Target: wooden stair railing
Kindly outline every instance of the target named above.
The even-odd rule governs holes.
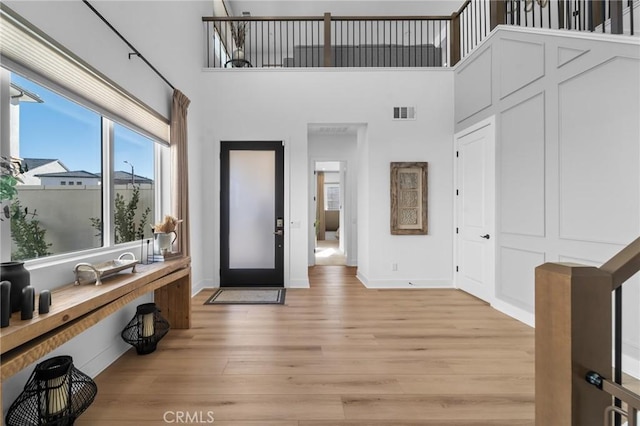
[[[612,407],[612,394],[617,398],[623,397],[630,408],[630,418],[635,415],[633,408],[639,399],[637,395],[619,386],[609,379],[612,371],[612,291],[621,291],[622,284],[640,270],[640,238],[638,238],[599,268],[569,263],[545,263],[535,269],[535,362],[536,426],[560,425],[581,426],[602,426],[605,413],[620,410]],[[602,379],[600,387],[594,386],[592,381],[594,372]]]

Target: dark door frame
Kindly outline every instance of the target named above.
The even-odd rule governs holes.
[[[221,179],[220,194],[220,287],[257,286],[284,287],[284,180],[284,146],[283,141],[222,141],[220,149]],[[229,153],[234,150],[246,150],[251,151],[266,150],[275,152],[275,180],[276,184],[275,197],[275,218],[283,220],[280,225],[273,223],[275,251],[274,269],[229,269],[229,197],[230,193],[229,170]]]

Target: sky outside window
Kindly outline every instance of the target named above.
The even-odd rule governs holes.
[[[83,170],[93,173],[101,173],[101,120],[99,115],[60,96],[16,74],[12,74],[12,82],[20,87],[38,95],[44,102],[40,103],[21,102],[20,107],[20,148],[19,157],[24,158],[36,158],[59,159],[70,171]]]
[[[97,174],[101,173],[101,150],[93,148],[101,146],[100,115],[16,74],[12,74],[12,82],[20,87],[38,95],[45,103],[20,103],[20,148],[19,157],[24,158],[38,158],[59,159],[71,171],[82,170]],[[124,160],[134,165],[136,175],[153,179],[154,170],[153,159],[153,141],[123,126],[115,123],[115,135],[119,148],[115,151],[114,170],[131,173],[131,168]]]

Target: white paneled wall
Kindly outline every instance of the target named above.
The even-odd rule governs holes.
[[[534,323],[534,268],[545,262],[568,261],[599,266],[640,235],[640,43],[637,38],[579,34],[562,31],[533,31],[525,29],[501,27],[489,37],[482,46],[456,69],[456,131],[460,131],[490,116],[497,116],[497,207],[498,213],[496,307],[528,323]],[[624,339],[625,371],[640,376],[640,279],[634,278],[624,286]]]

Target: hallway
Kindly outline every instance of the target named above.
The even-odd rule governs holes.
[[[318,240],[315,251],[315,265],[324,266],[332,265],[335,266],[346,266],[346,255],[339,248],[339,240]]]
[[[171,330],[153,354],[138,357],[132,349],[96,378],[99,389],[96,401],[77,421],[77,425],[160,425],[180,411],[206,420],[211,411],[216,425],[233,426],[443,426],[532,425],[534,416],[534,330],[496,311],[477,299],[457,290],[368,290],[355,277],[355,267],[319,266],[309,269],[311,289],[287,289],[285,305],[202,305],[213,290],[205,290],[193,298],[193,328],[189,330]]]

